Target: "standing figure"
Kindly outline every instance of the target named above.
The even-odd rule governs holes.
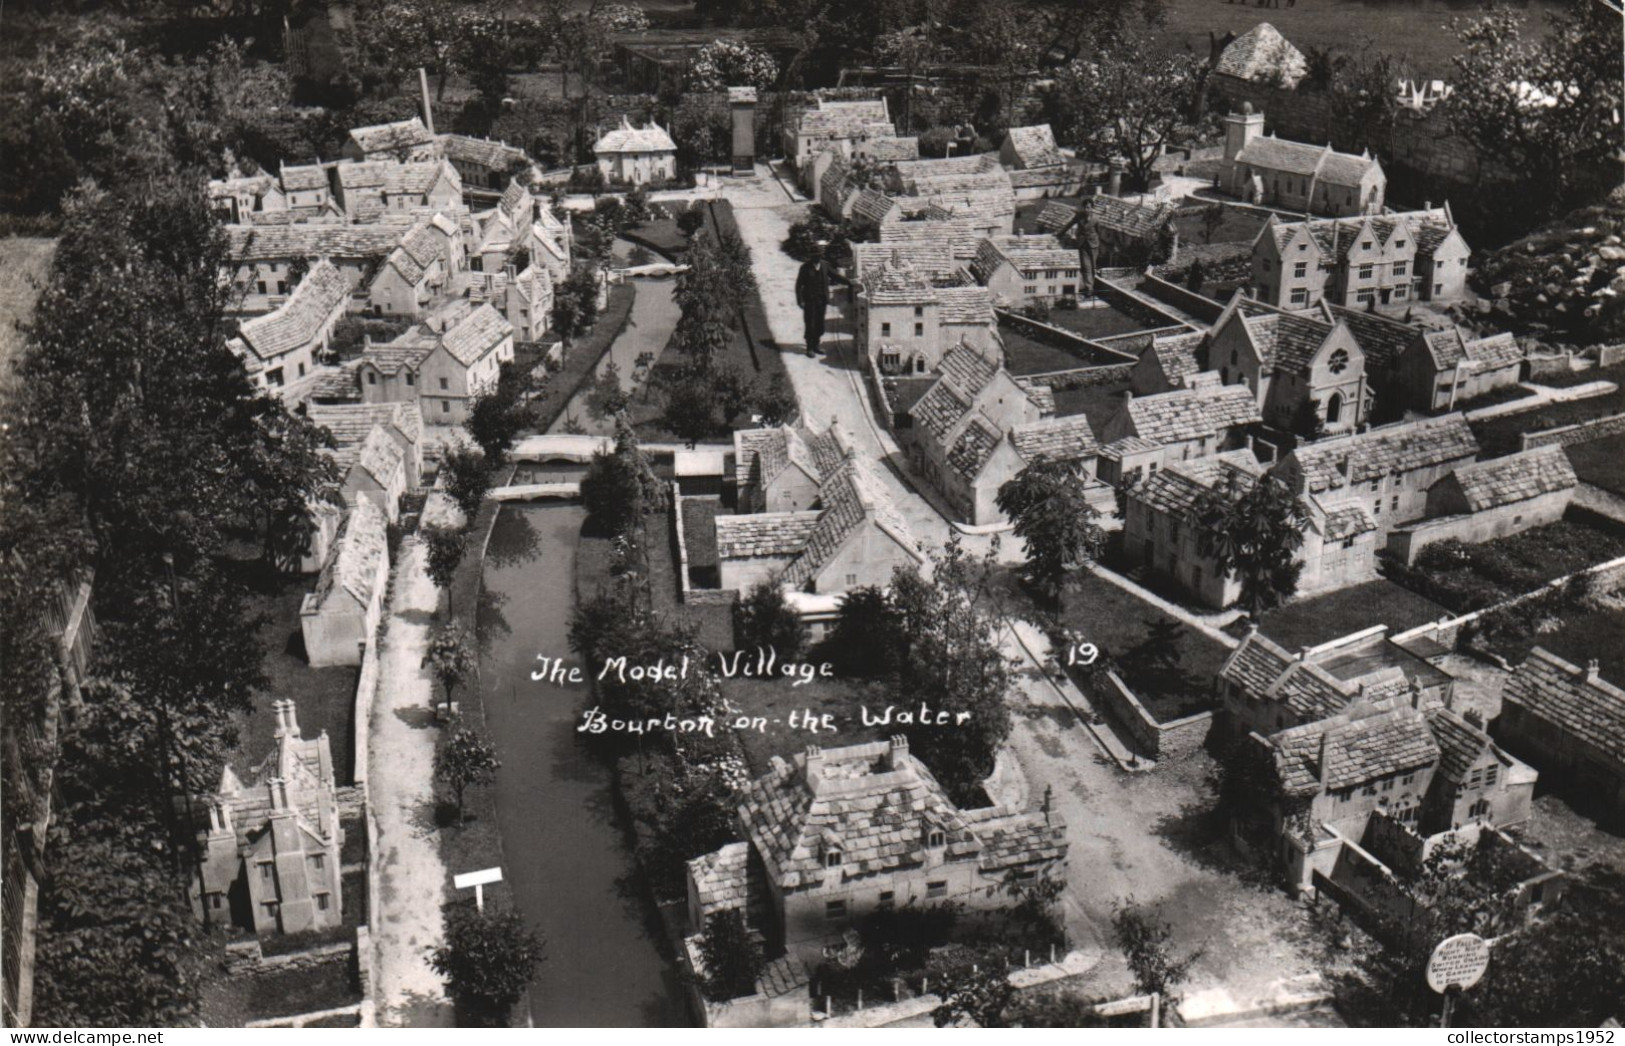
[[[1086,204],[1061,232],[1062,237],[1075,227],[1080,226],[1076,238],[1080,271],[1079,298],[1093,297],[1096,265],[1100,244],[1100,238],[1095,216]]]
[[[812,255],[801,267],[795,284],[796,302],[803,313],[806,350],[809,357],[817,356],[825,325],[825,315],[829,298],[829,279],[823,260],[823,244],[814,245]]]

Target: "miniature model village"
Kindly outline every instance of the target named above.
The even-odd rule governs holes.
[[[1446,28],[1370,5],[1219,6],[1184,0],[1119,13],[964,2],[815,17],[793,5],[525,5],[500,15],[445,0],[380,0],[248,11],[23,13],[7,52],[3,266],[5,793],[4,1020],[14,1026],[1392,1027],[1618,1027],[1625,1001],[1625,236],[1617,10],[1487,9]],[[1348,44],[1356,8],[1376,46]]]

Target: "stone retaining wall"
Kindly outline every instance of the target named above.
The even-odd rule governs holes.
[[[1223,311],[1225,305],[1148,272],[1143,279],[1142,286],[1150,296],[1160,299],[1209,324],[1215,322]]]
[[[1019,376],[1016,380],[1018,384],[1025,386],[1043,386],[1056,390],[1070,390],[1129,381],[1134,363],[1121,363]]]
[[[1556,445],[1567,446],[1625,434],[1625,412],[1605,417],[1534,433],[1524,433],[1520,435],[1520,450]]]
[[[1609,367],[1625,361],[1625,343],[1613,345],[1598,347],[1598,361],[1600,367]]]
[[[1090,689],[1105,710],[1134,740],[1138,750],[1158,760],[1183,758],[1200,749],[1205,742],[1212,724],[1213,711],[1205,711],[1163,723],[1158,722],[1114,672],[1107,671],[1107,685]]]

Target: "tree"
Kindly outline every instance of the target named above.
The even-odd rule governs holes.
[[[618,365],[611,359],[605,363],[592,382],[587,394],[586,403],[588,413],[594,418],[601,421],[618,415],[630,406],[630,397],[623,386]]]
[[[443,944],[431,949],[430,964],[447,982],[448,990],[475,1026],[503,1026],[511,1009],[533,981],[536,967],[545,959],[545,945],[541,938],[527,927],[518,912],[492,906],[482,911],[465,901],[448,907]]]
[[[449,705],[455,688],[477,670],[478,658],[472,637],[466,629],[449,625],[438,628],[431,637],[424,661],[441,685]]]
[[[901,614],[883,589],[871,585],[850,589],[841,596],[834,625],[825,644],[830,656],[834,658],[842,674],[883,678],[897,668],[896,654],[904,645]]]
[[[716,433],[722,426],[721,409],[711,385],[698,375],[680,381],[667,391],[664,415],[664,421],[671,431],[691,447]]]
[[[1192,56],[1166,50],[1147,27],[1131,21],[1116,32],[1100,38],[1090,50],[1060,71],[1048,99],[1051,119],[1063,141],[1092,158],[1103,161],[1121,157],[1133,188],[1148,189],[1154,162],[1188,116],[1203,79],[1203,68]]]
[[[456,501],[466,520],[473,521],[491,487],[491,470],[482,451],[458,442],[444,453],[441,466],[446,470],[446,491]]]
[[[1024,540],[1027,559],[1026,570],[1028,579],[1040,587],[1049,597],[1059,603],[1069,569],[1097,557],[1106,539],[1103,531],[1095,521],[1099,514],[1087,501],[1084,478],[1072,463],[1040,456],[1001,486],[995,498],[999,509],[1013,521],[1013,532]]]
[[[1521,183],[1515,196],[1518,206],[1539,215],[1548,203],[1565,199],[1580,174],[1611,165],[1619,150],[1618,114],[1625,109],[1625,90],[1620,73],[1618,12],[1600,4],[1578,4],[1547,17],[1544,32],[1525,39],[1526,16],[1514,11],[1497,11],[1474,20],[1458,20],[1455,27],[1464,46],[1453,60],[1458,73],[1451,78],[1453,93],[1443,104],[1452,129],[1472,143],[1481,157],[1492,157],[1517,173]]]
[[[1014,998],[1014,988],[1010,983],[1007,965],[1003,957],[992,951],[977,952],[962,945],[952,945],[932,957],[928,970],[928,978],[942,1001],[931,1013],[935,1027],[956,1027],[968,1024],[983,1028],[1008,1027],[1004,1014]]]
[[[1255,620],[1264,611],[1277,605],[1294,592],[1303,566],[1295,559],[1308,523],[1308,511],[1302,500],[1280,479],[1266,475],[1240,491],[1210,490],[1199,499],[1195,509],[1200,553],[1213,559],[1217,570],[1224,575],[1236,574],[1241,582],[1241,600]]]
[[[686,237],[691,238],[705,225],[705,211],[699,206],[690,206],[677,215],[676,222],[679,232]]]
[[[776,426],[788,423],[795,415],[799,405],[793,386],[782,370],[769,377],[761,374],[752,385],[749,394],[750,407],[763,426]]]
[[[680,351],[691,357],[699,368],[706,369],[714,358],[726,349],[740,323],[740,313],[749,285],[741,282],[740,274],[717,237],[703,232],[692,238],[685,259],[689,267],[677,277],[674,298],[680,309],[680,316],[673,333],[673,342]]]
[[[724,1001],[756,993],[756,981],[765,965],[760,942],[747,930],[740,908],[727,908],[710,914],[706,919],[705,930],[700,940],[700,952],[705,972],[703,984],[707,997],[714,1001]]]
[[[781,660],[792,660],[803,650],[807,639],[806,628],[799,615],[789,604],[783,589],[774,579],[764,579],[752,587],[734,607],[734,624],[739,648],[747,649],[752,647],[775,651]]]
[[[741,40],[719,39],[698,49],[690,59],[685,75],[686,89],[693,92],[714,93],[736,86],[749,86],[761,89],[771,87],[778,77],[778,67],[771,55]]]
[[[958,802],[970,802],[993,767],[995,753],[1010,730],[1010,715],[1006,700],[1012,662],[1002,654],[993,623],[977,603],[984,593],[989,560],[978,572],[955,535],[935,559],[935,569],[929,582],[918,571],[899,568],[892,577],[891,596],[904,638],[892,687],[902,705],[928,704],[931,708],[970,716],[965,722],[949,726],[916,726],[906,731],[913,752],[925,761],[951,796]]]
[[[495,781],[495,775],[501,764],[496,757],[495,748],[490,740],[470,729],[459,727],[450,734],[436,751],[434,763],[434,775],[451,789],[455,798],[459,825],[465,820],[464,801],[466,788],[471,785],[487,785]]]
[[[465,549],[466,535],[463,531],[448,527],[428,527],[422,531],[427,552],[426,570],[433,583],[443,591],[449,591]]]
[[[635,434],[625,416],[617,417],[614,449],[601,449],[595,453],[586,476],[581,480],[581,494],[589,515],[604,531],[614,535],[624,535],[640,524],[643,516],[660,508],[665,500],[663,488],[639,445]]]
[[[542,380],[509,362],[501,364],[498,381],[478,388],[470,402],[464,428],[492,466],[504,462],[519,434],[530,423],[528,399],[541,388]]]
[[[1203,954],[1199,949],[1176,959],[1171,948],[1172,928],[1158,913],[1136,904],[1132,897],[1122,904],[1114,904],[1112,923],[1113,941],[1122,953],[1134,979],[1136,991],[1142,994],[1160,994],[1166,1011],[1177,1014],[1179,996],[1175,989],[1187,980],[1191,969]]]
[[[900,133],[907,134],[913,131],[913,113],[914,85],[921,75],[944,58],[946,51],[941,39],[940,26],[933,13],[928,11],[928,17],[920,23],[890,30],[878,38],[875,45],[877,56],[901,67],[908,88],[904,98],[904,110]]]

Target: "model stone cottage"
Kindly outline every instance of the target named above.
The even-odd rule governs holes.
[[[207,816],[207,828],[200,828],[201,889],[193,888],[192,903],[201,918],[206,909],[211,922],[236,926],[261,934],[294,933],[342,925],[340,860],[343,841],[329,738],[324,731],[314,739],[302,738],[293,701],[273,702],[276,723],[274,747],[270,754],[243,779],[227,766],[215,794],[200,799]]]
[[[651,120],[645,127],[636,127],[623,115],[620,125],[600,137],[593,147],[599,169],[608,182],[635,185],[666,182],[676,177],[676,145],[666,130]]]
[[[771,770],[748,787],[738,813],[747,839],[688,862],[689,930],[701,934],[711,913],[737,908],[768,940],[770,954],[779,947],[812,965],[821,960],[827,947],[838,947],[853,920],[878,910],[954,902],[974,910],[999,908],[1011,902],[1004,883],[1060,877],[1068,848],[1063,820],[1049,808],[1022,813],[999,807],[963,811],[951,802],[929,770],[910,753],[905,738],[824,750],[813,746],[789,761],[774,755]]]

